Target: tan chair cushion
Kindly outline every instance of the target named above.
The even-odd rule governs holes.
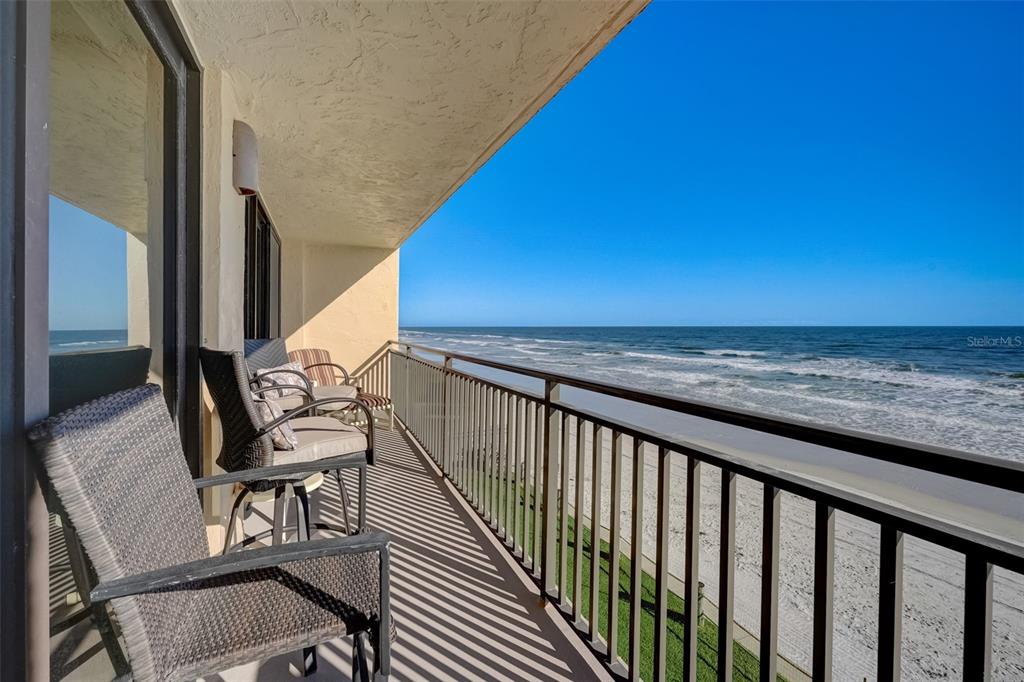
[[[358,393],[358,387],[349,385],[339,385],[335,386],[313,386],[313,392],[316,399],[329,398],[356,398]],[[286,412],[302,405],[304,396],[300,395],[281,397],[272,400]],[[320,406],[319,409],[327,411],[341,409],[351,403],[338,403],[337,405],[327,404]]]
[[[292,451],[274,450],[274,464],[280,464],[311,461],[365,451],[367,447],[366,435],[357,428],[343,423],[336,419],[328,417],[301,417],[290,421],[299,445]]]
[[[305,395],[296,395],[279,398],[267,399],[273,402],[285,412],[287,412],[304,404]]]
[[[316,399],[331,398],[356,398],[358,393],[358,387],[350,385],[335,385],[333,386],[316,386],[313,390]],[[341,409],[351,403],[338,403],[337,405],[327,404],[323,405],[318,409],[325,410],[332,410]]]

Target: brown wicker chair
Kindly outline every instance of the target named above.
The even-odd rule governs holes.
[[[347,532],[351,531],[348,515],[347,493],[340,471],[346,468],[356,468],[359,475],[358,530],[366,526],[367,465],[373,462],[373,425],[364,431],[327,417],[307,416],[325,404],[342,401],[368,413],[368,409],[357,400],[336,398],[317,400],[307,394],[305,404],[266,424],[258,414],[252,395],[268,391],[273,388],[251,388],[250,372],[240,352],[200,348],[200,359],[204,378],[216,406],[222,429],[222,447],[216,463],[225,470],[242,474],[285,463],[320,463],[307,469],[333,474],[338,485]],[[235,496],[224,551],[228,551],[239,509],[251,494],[275,490],[275,523],[271,530],[277,543],[283,530],[283,492],[290,486],[305,511],[305,522],[310,523],[304,480],[293,478],[262,479],[256,474],[240,479],[244,488]],[[293,450],[276,450],[269,432],[287,420],[299,439],[299,446]],[[342,530],[325,524],[310,524],[314,527],[329,530]],[[262,534],[243,539],[243,544],[249,544],[266,534]]]
[[[65,508],[100,579],[90,598],[97,604],[110,603],[120,625],[135,680],[184,680],[209,675],[233,666],[303,649],[305,673],[316,669],[315,645],[340,636],[354,634],[353,678],[367,680],[366,639],[374,642],[374,679],[386,679],[390,671],[389,540],[384,533],[369,533],[274,546],[211,558],[195,490],[240,481],[238,472],[191,480],[176,431],[158,386],[148,385],[115,393],[68,410],[39,424],[30,434],[51,485]],[[252,471],[262,480],[313,473],[319,469],[306,461]]]

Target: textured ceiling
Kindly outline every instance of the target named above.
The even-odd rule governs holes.
[[[50,193],[145,240],[150,210],[159,215],[161,188],[160,170],[162,91],[161,66],[124,3],[60,2],[53,4],[51,27],[50,94]]]
[[[522,2],[216,2],[188,0],[176,6],[202,62],[226,71],[235,87],[242,118],[257,131],[261,161],[260,190],[282,235],[316,241],[387,247],[397,246],[573,76],[646,4],[646,0],[609,0]]]

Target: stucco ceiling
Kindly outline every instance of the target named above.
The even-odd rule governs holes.
[[[646,0],[463,2],[242,2],[191,0],[178,4],[178,13],[203,63],[224,70],[235,88],[241,117],[254,128],[259,139],[261,192],[282,235],[316,241],[384,247],[396,247],[411,233],[646,5]]]
[[[50,187],[52,194],[145,240],[150,213],[159,215],[162,188],[160,158],[162,141],[160,122],[163,89],[162,68],[124,3],[73,2],[53,3],[50,72]]]

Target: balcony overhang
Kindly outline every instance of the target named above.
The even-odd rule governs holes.
[[[343,3],[215,2],[188,0],[177,4],[177,12],[204,65],[219,68],[232,80],[240,115],[259,136],[261,191],[284,238],[390,248],[397,247],[576,74],[645,6],[648,0],[598,0],[585,2]]]

